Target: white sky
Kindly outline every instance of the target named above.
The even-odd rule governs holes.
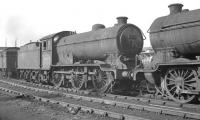
[[[79,33],[83,32],[90,31],[93,24],[99,23],[103,24],[107,27],[113,26],[116,22],[116,17],[121,16],[125,16],[129,17],[128,22],[136,25],[144,32],[147,38],[145,41],[145,46],[150,46],[149,37],[147,31],[153,21],[158,17],[163,16],[169,14],[168,5],[172,3],[180,3],[185,4],[183,8],[187,8],[191,10],[200,8],[200,0],[0,0],[0,46],[5,46],[5,45],[7,39],[7,46],[14,46],[16,38],[18,46],[28,43],[30,40],[35,41],[44,36],[53,33],[66,30],[76,31]]]

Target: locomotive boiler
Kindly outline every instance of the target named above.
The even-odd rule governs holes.
[[[92,30],[88,32],[66,36],[61,38],[54,38],[55,49],[57,58],[54,62],[53,69],[53,84],[59,86],[64,83],[71,83],[73,87],[77,89],[86,88],[89,82],[91,81],[96,89],[100,91],[106,91],[112,83],[114,83],[116,79],[126,78],[130,78],[131,71],[137,64],[136,55],[142,51],[143,43],[143,35],[140,29],[136,26],[132,24],[127,24],[127,17],[117,17],[118,23],[113,26],[114,27],[105,28],[105,26],[101,24],[97,24],[93,25]]]
[[[182,4],[173,4],[169,6],[170,10],[170,15],[156,19],[151,26],[150,30],[150,34],[151,44],[155,51],[156,50],[164,48],[169,48],[174,49],[175,53],[176,51],[177,56],[181,56],[192,59],[195,59],[195,56],[199,56],[200,54],[199,47],[200,49],[200,10],[194,10],[190,11],[187,9],[182,10]]]
[[[66,61],[66,59],[62,59],[63,56],[68,56],[72,55],[74,61],[79,60],[97,60],[104,61],[111,55],[120,55],[124,57],[133,57],[141,51],[143,46],[143,38],[140,29],[136,26],[132,24],[127,24],[126,17],[118,17],[118,25],[117,23],[114,27],[106,28],[105,27],[105,26],[101,24],[97,24],[93,25],[92,30],[92,31],[64,37],[60,39],[56,46],[57,46],[57,50],[60,62],[57,64],[72,64],[73,62]]]
[[[156,88],[159,93],[165,96],[169,96],[172,99],[178,102],[184,103],[189,102],[193,100],[199,95],[200,91],[200,81],[199,77],[200,69],[200,61],[196,60],[200,53],[200,10],[192,10],[190,11],[187,9],[182,10],[183,4],[172,4],[168,6],[170,10],[170,14],[166,16],[157,18],[152,24],[149,30],[151,44],[155,52],[155,54],[152,59],[150,66],[146,67],[144,75],[148,81],[156,85]]]

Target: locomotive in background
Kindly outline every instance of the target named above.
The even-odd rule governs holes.
[[[157,18],[152,24],[149,30],[150,36],[150,40],[153,50],[154,48],[155,53],[151,61],[148,66],[144,67],[144,69],[138,71],[139,74],[144,74],[146,80],[155,85],[156,88],[159,93],[168,96],[175,101],[182,103],[186,103],[192,101],[195,97],[199,97],[200,91],[200,61],[197,59],[200,54],[200,9],[190,11],[187,9],[182,10],[183,4],[172,4],[168,6],[171,13],[166,16]]]
[[[73,88],[78,90],[83,89],[89,89],[92,87],[96,90],[102,92],[108,91],[114,88],[118,89],[123,88],[131,89],[131,87],[136,86],[144,81],[154,85],[156,90],[156,94],[160,94],[169,97],[175,101],[182,103],[186,103],[191,101],[200,96],[200,62],[197,58],[200,54],[200,26],[200,10],[182,10],[182,4],[169,4],[170,11],[170,15],[158,18],[152,24],[149,30],[151,44],[154,51],[148,63],[142,64],[139,53],[141,55],[143,44],[143,35],[140,29],[136,26],[132,24],[127,24],[127,17],[118,17],[118,23],[112,27],[106,28],[101,24],[96,24],[92,27],[92,31],[78,34],[71,31],[64,31],[44,37],[38,42],[32,42],[20,47],[18,51],[17,67],[17,71],[19,78],[40,83],[49,83],[55,86],[61,86]],[[6,73],[4,68],[2,73]]]
[[[17,75],[17,51],[20,49],[17,47],[0,47],[0,79],[1,77],[5,77],[9,76],[12,77],[16,77]]]

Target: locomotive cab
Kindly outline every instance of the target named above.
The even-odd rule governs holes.
[[[42,52],[41,50],[42,54],[41,65],[42,69],[48,69],[46,70],[50,69],[50,67],[52,63],[52,45],[53,47],[52,41],[53,40],[49,39],[49,35],[48,37],[45,37],[41,39],[42,47]]]
[[[52,67],[50,66],[53,65],[57,64],[58,60],[57,50],[56,49],[56,45],[62,37],[72,35],[77,33],[70,31],[63,31],[58,33],[57,33],[46,36],[41,39],[40,40],[42,44],[42,69],[46,70],[44,69],[48,70]]]

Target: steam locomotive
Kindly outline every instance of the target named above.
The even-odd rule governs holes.
[[[99,92],[106,92],[111,91],[114,89],[131,89],[144,81],[155,86],[156,94],[167,96],[176,101],[182,103],[187,103],[199,96],[200,90],[200,82],[199,78],[200,74],[200,63],[197,59],[200,50],[199,49],[200,44],[199,39],[200,10],[182,10],[182,4],[169,4],[170,11],[170,15],[158,18],[152,24],[149,30],[151,44],[155,52],[148,64],[147,63],[143,64],[139,54],[142,52],[144,36],[141,30],[135,25],[127,23],[127,17],[117,17],[118,22],[114,26],[106,28],[101,24],[96,24],[92,26],[92,30],[88,32],[78,34],[72,31],[64,31],[49,35],[41,38],[39,42],[32,42],[22,46],[19,48],[9,48],[3,49],[0,53],[0,72],[2,76],[7,76],[12,77],[17,76],[21,79],[38,83],[42,83],[51,84],[58,87],[63,86],[73,88],[78,90],[85,89],[93,89]],[[10,51],[14,51],[11,55]]]
[[[200,61],[198,60],[200,53],[200,33],[199,35],[200,29],[200,9],[190,11],[187,9],[182,10],[183,4],[172,4],[168,6],[171,13],[166,16],[157,18],[152,24],[149,30],[151,44],[156,54],[154,55],[150,64],[146,70],[142,70],[142,73],[144,73],[146,80],[147,80],[156,86],[156,88],[161,94],[169,96],[172,99],[178,102],[182,103],[186,103],[191,101],[195,99],[195,97],[199,96],[200,88]]]
[[[130,79],[132,70],[136,67],[137,63],[136,55],[139,54],[142,49],[143,45],[143,35],[140,29],[136,26],[132,24],[127,24],[127,17],[117,17],[118,23],[113,26],[114,27],[105,28],[105,26],[101,24],[96,24],[92,26],[92,30],[88,32],[77,34],[72,31],[64,31],[49,35],[44,37],[40,39],[40,42],[32,42],[25,45],[21,46],[19,50],[16,49],[18,58],[15,58],[17,63],[15,67],[17,71],[19,78],[38,83],[42,83],[51,84],[59,87],[61,86],[70,87],[78,90],[83,89],[87,89],[93,87],[96,91],[105,92],[112,88],[113,84],[117,84],[115,80],[120,80],[123,78]],[[7,72],[3,72],[4,74]]]

